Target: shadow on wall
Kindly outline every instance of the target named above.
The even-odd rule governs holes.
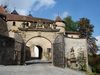
[[[14,43],[15,43],[14,39],[4,36],[0,35],[0,64],[3,65],[9,65],[14,64]]]
[[[6,20],[6,16],[1,14],[0,15],[0,34],[3,35],[9,36],[8,35],[8,30]]]
[[[26,47],[26,54],[25,58],[26,56],[25,61],[31,60],[31,54],[30,49],[27,45]]]

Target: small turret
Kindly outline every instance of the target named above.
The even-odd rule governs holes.
[[[31,12],[30,10],[28,16],[33,17],[31,13]]]
[[[60,17],[61,16],[57,16],[55,20],[55,24],[58,26],[56,28],[61,30],[58,32],[65,33],[65,25],[63,21]]]
[[[17,11],[15,9],[10,13],[12,14],[19,15]]]
[[[33,17],[32,14],[30,14],[27,16]]]
[[[62,22],[62,18],[61,20],[60,16],[57,16],[55,22]]]

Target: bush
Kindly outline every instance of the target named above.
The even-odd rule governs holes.
[[[97,73],[100,73],[100,64],[99,64],[95,66],[95,69]]]
[[[100,55],[95,55],[97,56],[89,56],[89,65],[92,67],[92,71],[98,73],[100,73]]]

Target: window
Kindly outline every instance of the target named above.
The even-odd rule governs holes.
[[[13,26],[17,25],[15,24],[17,23],[13,22]]]
[[[25,22],[23,22],[22,25],[23,28],[25,28]]]
[[[33,28],[36,28],[37,22],[34,22],[33,24]]]
[[[57,25],[55,24],[53,25],[54,29],[56,29]]]
[[[26,24],[27,28],[29,25],[28,21]]]
[[[50,53],[51,52],[51,48],[47,48],[47,52]]]

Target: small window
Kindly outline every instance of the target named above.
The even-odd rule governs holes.
[[[13,22],[13,26],[16,26],[16,24],[17,23]]]
[[[43,24],[46,24],[44,21]]]
[[[25,28],[25,22],[23,22],[22,25],[23,28]]]
[[[49,52],[51,52],[51,48],[47,48],[47,52],[51,53]]]
[[[27,28],[29,25],[28,21],[26,24]]]
[[[36,24],[37,24],[37,22],[33,22]]]
[[[57,25],[55,24],[53,25],[54,29],[56,29]]]

